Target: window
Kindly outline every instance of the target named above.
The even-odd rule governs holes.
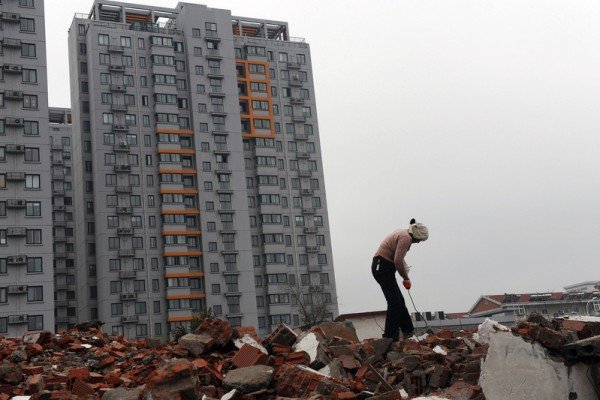
[[[303,54],[297,54],[296,57],[298,63],[302,64],[306,64],[306,56]]]
[[[40,175],[34,174],[27,174],[26,176],[25,187],[29,189],[39,189],[40,187]]]
[[[30,302],[43,301],[43,286],[28,286],[27,291],[27,301]]]
[[[0,204],[0,216],[4,216],[3,217],[7,215],[6,210],[6,203],[5,201],[1,201]]]
[[[36,57],[36,44],[22,43],[21,48],[21,56],[26,57]]]
[[[37,77],[37,70],[33,69],[23,69],[22,72],[22,82],[25,83],[36,83],[38,82]]]
[[[132,44],[131,37],[129,37],[121,36],[120,40],[121,42],[121,46],[128,48],[132,47]]]
[[[278,58],[280,62],[287,62],[288,60],[288,54],[283,52],[279,52],[278,54]]]
[[[41,202],[37,201],[28,201],[26,204],[26,216],[41,216]]]
[[[198,28],[193,28],[192,31],[192,36],[195,37],[201,37],[201,30]]]
[[[34,19],[26,18],[21,17],[20,22],[20,31],[23,32],[35,32],[35,21]]]
[[[122,293],[122,282],[120,281],[111,281],[110,284],[110,293],[113,294]]]
[[[43,316],[44,315],[28,315],[28,330],[31,331],[36,331],[42,330],[44,329]]]
[[[0,229],[0,245],[6,245],[7,243],[6,233],[6,229]]]
[[[143,49],[145,48],[145,42],[144,38],[138,38],[138,48]]]
[[[100,83],[106,85],[111,84],[111,75],[108,73],[101,73],[100,76]]]
[[[122,315],[123,313],[123,304],[121,303],[111,303],[111,315],[116,316]]]
[[[109,35],[107,34],[99,34],[98,37],[98,44],[101,45],[106,45],[108,46],[110,42]]]
[[[24,159],[27,162],[39,162],[40,160],[40,155],[39,148],[31,148],[27,147],[29,148],[25,148]]]
[[[325,254],[318,254],[318,263],[319,265],[323,265],[327,264],[327,255]]]
[[[38,96],[36,95],[24,95],[23,98],[23,108],[30,109],[37,109],[38,107]]]
[[[42,258],[40,257],[28,257],[27,260],[27,273],[40,273],[43,271],[42,262]]]

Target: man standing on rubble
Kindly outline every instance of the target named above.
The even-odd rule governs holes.
[[[387,303],[387,311],[383,338],[391,338],[394,342],[399,340],[399,332],[401,328],[404,338],[410,337],[415,333],[411,318],[396,280],[396,271],[403,277],[403,285],[408,291],[411,287],[411,282],[409,278],[407,265],[404,259],[411,245],[428,239],[428,228],[412,218],[408,229],[402,229],[394,231],[383,240],[373,258],[372,267],[372,273],[382,290]]]

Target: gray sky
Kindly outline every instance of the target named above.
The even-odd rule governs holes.
[[[384,309],[385,301],[370,273],[370,260],[381,239],[395,228],[406,227],[412,216],[430,226],[430,241],[413,246],[406,259],[412,267],[413,296],[421,310],[467,311],[482,293],[495,293],[560,290],[565,285],[598,278],[600,254],[600,185],[600,4],[594,1],[426,1],[324,1],[306,0],[300,4],[283,1],[210,1],[203,2],[212,7],[232,9],[233,14],[289,21],[291,36],[303,36],[311,43],[340,313]],[[46,0],[50,105],[69,106],[67,31],[75,12],[88,12],[91,0]],[[175,6],[176,0],[137,1],[136,3]]]

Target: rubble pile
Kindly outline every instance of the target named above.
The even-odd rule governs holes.
[[[538,343],[548,350],[552,355],[560,357],[568,362],[581,361],[589,361],[595,356],[600,355],[600,321],[596,321],[581,319],[554,319],[549,321],[539,314],[533,313],[527,319],[516,324],[511,329],[513,333],[521,336],[524,340]]]
[[[309,398],[314,399],[349,400],[370,398],[382,400],[411,399],[481,400],[486,399],[479,384],[482,364],[489,350],[483,332],[442,330],[394,343],[389,339],[379,338],[359,341],[351,323],[326,322],[305,331],[294,330],[282,324],[261,341],[252,327],[233,328],[224,320],[206,318],[194,332],[182,336],[177,343],[161,343],[152,339],[126,340],[122,337],[110,336],[103,332],[100,323],[83,324],[72,330],[54,335],[49,332],[28,333],[20,339],[0,338],[0,400],[18,399],[43,400],[102,399],[106,400],[269,399]],[[512,332],[526,340],[538,342],[548,350],[568,360],[578,360],[598,353],[600,324],[577,321],[548,321],[538,315],[534,315],[514,326]],[[508,329],[492,324],[483,324],[490,332]]]
[[[294,330],[283,324],[261,341],[252,327],[233,328],[224,320],[207,318],[194,332],[182,336],[177,343],[162,344],[152,339],[127,340],[122,337],[106,335],[99,322],[80,325],[72,330],[54,335],[49,332],[28,333],[22,338],[0,338],[0,399],[62,400],[81,399],[128,400],[241,399],[304,398],[341,400],[348,399],[406,399],[431,394],[447,399],[485,399],[478,384],[481,360],[486,354],[486,346],[473,338],[473,332],[454,332],[445,330],[394,343],[389,339],[371,339],[360,342],[351,323],[325,322],[306,331]]]

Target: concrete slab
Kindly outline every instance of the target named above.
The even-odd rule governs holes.
[[[595,399],[596,395],[593,387],[585,375],[590,366],[583,364],[577,364],[567,368],[563,363],[551,360],[543,347],[537,343],[528,343],[521,338],[510,333],[499,332],[490,334],[490,343],[488,353],[482,365],[480,383],[487,400],[562,400],[574,398],[579,399]]]

